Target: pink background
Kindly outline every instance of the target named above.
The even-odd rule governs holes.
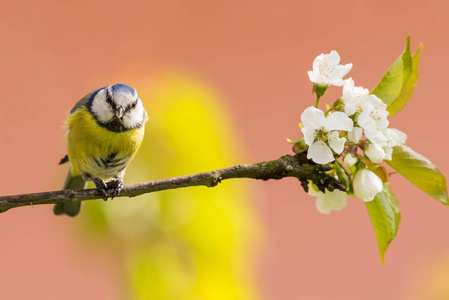
[[[80,96],[97,87],[127,79],[118,75],[138,69],[140,73],[167,68],[191,72],[207,81],[223,95],[249,151],[251,162],[274,159],[290,151],[284,139],[301,137],[297,126],[301,111],[314,103],[307,74],[316,55],[335,49],[341,54],[343,63],[353,62],[354,66],[350,74],[358,84],[371,89],[404,48],[406,36],[411,35],[413,51],[422,41],[424,45],[420,70],[421,77],[414,96],[403,112],[391,119],[392,126],[405,131],[409,137],[407,144],[433,161],[444,174],[449,174],[449,159],[447,155],[448,99],[446,90],[449,65],[449,2],[443,0],[427,1],[325,1],[303,4],[298,1],[141,1],[137,3],[118,1],[32,1],[3,3],[0,15],[0,170],[0,195],[59,189],[56,178],[64,178],[64,171],[54,165],[65,151],[61,126],[67,113]],[[344,211],[325,216],[316,211],[313,199],[307,196],[294,179],[254,184],[264,192],[264,199],[253,199],[262,216],[267,243],[259,252],[258,279],[261,292],[265,299],[448,299],[449,291],[442,296],[449,281],[449,210],[398,176],[392,179],[394,191],[400,202],[403,217],[398,236],[387,252],[385,265],[380,263],[374,234],[364,204],[352,198]],[[51,296],[71,286],[83,286],[82,290],[74,288],[64,299],[78,299],[85,295],[92,299],[108,299],[114,296],[108,286],[118,284],[119,276],[100,250],[87,253],[78,239],[71,237],[73,220],[52,217],[48,206],[16,209],[0,215],[1,241],[0,289],[4,299],[62,299]],[[325,102],[339,96],[341,91],[335,88]]]

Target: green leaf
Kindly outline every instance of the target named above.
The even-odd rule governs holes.
[[[419,78],[418,69],[422,47],[422,43],[419,47],[416,53],[413,56],[410,51],[410,37],[407,37],[406,46],[403,52],[387,71],[381,80],[373,90],[371,93],[380,98],[383,102],[387,104],[387,109],[391,116],[402,110],[408,102],[412,95],[416,84]]]
[[[378,245],[380,257],[383,263],[385,258],[385,253],[390,243],[392,242],[398,231],[399,224],[401,219],[401,214],[399,210],[397,200],[391,191],[388,183],[384,183],[384,190],[376,195],[376,196],[372,201],[366,202],[366,206],[375,232]]]
[[[335,160],[335,164],[334,164],[338,179],[346,188],[347,191],[348,189],[350,184],[350,180],[347,172],[344,166],[337,160]]]
[[[437,200],[447,205],[448,204],[448,198],[446,180],[444,176],[432,162],[425,157],[406,146],[404,145],[394,147],[391,161],[386,160],[387,163],[416,186]]]
[[[403,83],[401,94],[397,97],[395,101],[390,104],[387,109],[390,113],[390,116],[395,114],[402,110],[408,102],[412,95],[414,91],[415,86],[419,78],[418,67],[420,59],[420,55],[422,50],[422,43],[416,53],[412,57],[412,71],[407,81]]]

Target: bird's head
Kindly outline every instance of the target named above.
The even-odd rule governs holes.
[[[145,122],[145,110],[142,102],[134,89],[124,84],[114,84],[100,89],[92,93],[91,98],[87,103],[87,106],[89,110],[93,115],[99,125],[111,131],[118,132],[123,132],[135,128],[141,127]]]

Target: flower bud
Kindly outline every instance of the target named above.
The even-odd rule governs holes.
[[[383,161],[385,157],[385,152],[382,147],[377,144],[370,143],[368,146],[365,150],[364,152],[366,156],[370,159],[370,161],[377,164]]]
[[[363,169],[355,172],[353,183],[354,193],[356,197],[361,199],[366,202],[373,200],[376,195],[383,190],[383,184],[381,179],[371,171],[367,169]]]
[[[312,92],[316,94],[319,98],[320,97],[325,94],[325,93],[329,86],[326,84],[322,84],[314,83]]]
[[[344,163],[349,167],[353,166],[358,161],[357,157],[352,156],[349,152],[345,157],[344,159]]]
[[[301,153],[308,149],[309,146],[305,143],[304,139],[300,139],[300,140],[293,142],[291,142],[293,145],[292,149],[294,153],[299,154],[297,153]]]

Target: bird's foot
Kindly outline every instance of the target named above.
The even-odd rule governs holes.
[[[107,192],[108,188],[108,186],[105,182],[105,181],[99,178],[92,178],[92,180],[94,183],[98,191],[102,194],[104,202],[105,201],[107,201],[108,196]]]
[[[115,197],[120,195],[120,193],[124,185],[123,183],[123,179],[122,177],[119,177],[115,178],[106,183],[109,190],[110,189],[114,189],[113,194],[112,192],[111,200]]]

